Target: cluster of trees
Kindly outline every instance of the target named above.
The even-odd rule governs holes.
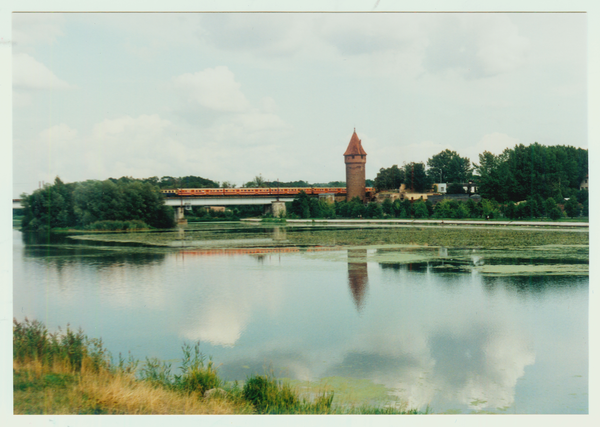
[[[479,193],[486,198],[493,198],[501,202],[511,201],[516,202],[538,195],[544,200],[550,197],[557,199],[561,202],[565,198],[570,198],[578,193],[580,184],[588,174],[588,150],[567,146],[545,146],[535,143],[527,147],[520,144],[511,149],[506,149],[500,156],[487,152],[479,155],[479,163],[475,168],[477,174],[476,181],[479,187]]]
[[[429,176],[423,163],[412,162],[406,163],[400,169],[396,164],[389,168],[381,168],[374,181],[374,186],[377,191],[390,190],[398,190],[401,184],[405,184],[406,189],[411,189],[416,192],[426,192],[432,187],[433,181]]]
[[[411,189],[416,192],[424,192],[429,190],[435,182],[457,183],[453,188],[455,192],[462,192],[462,185],[457,185],[467,182],[472,179],[472,167],[469,159],[461,157],[458,153],[447,149],[431,157],[427,162],[427,166],[422,162],[417,162],[405,163],[400,169],[396,164],[389,168],[381,168],[374,182],[375,187],[378,191],[385,190],[397,190],[403,183],[407,189]]]
[[[337,187],[335,188],[346,187],[346,181],[332,181],[325,183],[314,183],[312,184],[306,181],[302,180],[282,182],[278,181],[270,181],[263,179],[262,175],[258,175],[251,181],[245,183],[242,187],[247,188],[265,188],[288,187]],[[365,186],[370,187],[374,186],[375,180],[365,179]]]
[[[357,197],[348,202],[344,201],[331,203],[309,197],[303,192],[294,200],[288,210],[288,216],[294,218],[401,218],[405,219],[414,218],[459,219],[496,219],[500,218],[515,219],[548,218],[555,220],[566,216],[571,217],[588,216],[588,192],[582,189],[573,197],[563,204],[558,204],[554,198],[543,200],[538,196],[531,197],[527,201],[519,203],[509,202],[502,204],[493,199],[488,199],[460,201],[452,199],[445,199],[433,205],[430,201],[419,200],[412,202],[406,199],[402,201],[398,199],[394,201],[386,198],[382,203],[372,202],[365,204]]]
[[[55,228],[78,227],[92,228],[92,224],[104,221],[140,221],[152,227],[161,228],[168,228],[174,226],[174,213],[172,208],[164,205],[164,199],[157,186],[150,183],[129,178],[117,180],[111,179],[103,181],[89,180],[84,182],[64,183],[57,177],[52,185],[48,184],[29,195],[22,194],[23,212],[22,229],[41,231]]]
[[[297,197],[287,206],[286,205],[287,216],[291,218],[336,218],[336,210],[334,204],[315,197],[310,197],[302,190]]]
[[[217,188],[223,185],[223,187],[230,185],[227,181],[220,185],[219,182],[197,176],[174,177],[168,176],[163,176],[161,179],[155,176],[150,178],[138,179],[130,177],[122,177],[117,179],[113,178],[109,178],[110,181],[116,184],[121,184],[134,182],[138,181],[144,183],[148,183],[161,189],[188,188]]]
[[[528,197],[527,200],[516,204],[510,200],[502,205],[502,214],[508,219],[538,218],[547,217],[553,219],[557,219],[561,218],[565,215],[572,218],[579,217],[580,215],[589,216],[589,193],[585,190],[577,190],[567,201],[563,201],[561,196],[558,202],[555,198],[550,197],[545,200],[538,194]]]
[[[405,163],[400,169],[397,165],[387,168],[381,168],[375,180],[376,190],[396,190],[402,184],[416,192],[428,191],[435,182],[448,183],[447,193],[464,193],[463,184],[472,181],[478,188],[478,192],[483,198],[494,199],[501,203],[525,201],[529,198],[538,196],[545,200],[551,197],[562,203],[564,198],[576,197],[580,184],[588,175],[588,150],[569,146],[546,146],[535,143],[527,147],[521,144],[508,148],[501,155],[495,155],[487,151],[479,155],[479,164],[472,164],[468,158],[462,157],[456,152],[448,149],[437,154],[428,159],[427,166],[423,163]]]

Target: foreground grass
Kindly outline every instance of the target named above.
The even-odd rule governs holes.
[[[98,372],[73,372],[69,367],[61,366],[46,367],[38,362],[23,364],[17,363],[13,365],[14,381],[14,414],[240,414],[253,412],[252,407],[221,399],[203,399],[192,393],[185,394],[152,385],[139,380],[132,374],[102,370]]]
[[[206,362],[197,345],[184,345],[180,374],[171,374],[170,365],[155,359],[149,359],[138,369],[139,362],[131,358],[113,363],[101,340],[90,339],[80,330],[75,332],[69,328],[63,333],[49,334],[42,322],[25,320],[24,322],[13,321],[13,364],[14,414],[21,414],[391,414],[417,413],[396,408],[367,406],[353,407],[333,407],[332,403],[334,395],[332,391],[324,390],[311,399],[304,397],[291,385],[267,375],[250,377],[242,387],[237,383],[226,383],[220,379],[211,361]]]

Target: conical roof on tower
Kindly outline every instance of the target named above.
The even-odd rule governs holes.
[[[345,150],[344,156],[353,155],[365,155],[367,154],[363,148],[361,144],[361,140],[358,137],[355,130],[354,131],[349,144],[346,151]]]

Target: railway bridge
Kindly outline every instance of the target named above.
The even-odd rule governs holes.
[[[285,201],[292,202],[295,196],[291,195],[285,196],[263,196],[257,195],[255,196],[201,196],[195,197],[191,196],[185,197],[170,197],[165,200],[166,206],[172,206],[175,210],[175,218],[178,223],[184,222],[184,210],[191,210],[192,206],[216,206],[263,205],[265,208],[265,213],[270,212],[274,217],[286,212]]]

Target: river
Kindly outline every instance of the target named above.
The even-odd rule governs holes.
[[[272,373],[308,392],[325,388],[336,390],[334,404],[401,405],[435,413],[474,413],[559,414],[588,413],[588,321],[589,251],[587,231],[494,230],[490,228],[396,227],[324,227],[227,223],[190,225],[173,232],[43,236],[13,231],[14,318],[40,319],[51,331],[61,327],[82,328],[89,337],[99,337],[113,355],[130,353],[136,358],[156,357],[177,365],[183,343],[199,341],[202,353],[213,358],[223,379],[244,381],[250,374]]]

